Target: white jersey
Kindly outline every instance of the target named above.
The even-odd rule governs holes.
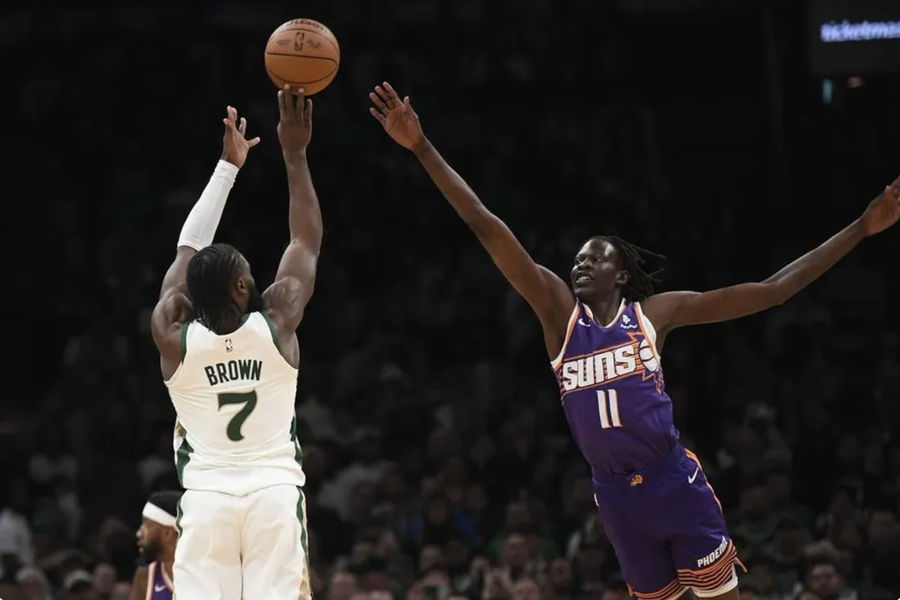
[[[272,485],[303,485],[306,481],[300,463],[301,453],[296,434],[295,405],[298,371],[286,361],[278,349],[274,326],[262,312],[253,312],[246,316],[236,331],[226,335],[218,335],[195,320],[182,327],[182,361],[173,375],[166,383],[177,414],[174,439],[175,459],[179,479],[184,489],[213,491],[241,496]]]

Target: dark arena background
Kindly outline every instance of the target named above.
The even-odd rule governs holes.
[[[314,597],[331,600],[622,599],[629,594],[593,503],[590,470],[571,438],[537,321],[409,153],[391,142],[367,112],[371,87],[386,80],[411,97],[429,138],[537,259],[567,279],[574,254],[590,234],[614,233],[669,257],[660,290],[701,289],[764,279],[850,222],[900,173],[900,4],[893,0],[457,0],[318,0],[306,3],[128,3],[100,6],[7,4],[0,14],[6,140],[6,375],[10,383],[0,418],[0,596],[4,599],[130,599],[141,510],[150,492],[178,487],[172,451],[173,412],[149,332],[149,318],[183,221],[219,158],[225,105],[235,105],[261,140],[237,178],[216,239],[232,243],[250,259],[260,289],[270,283],[287,238],[287,184],[277,140],[276,91],[262,66],[269,32],[291,17],[310,17],[328,25],[341,43],[341,68],[332,84],[317,96],[309,160],[326,227],[316,289],[299,330],[301,365],[296,409],[307,485],[311,585]],[[892,600],[900,596],[900,284],[900,227],[863,242],[827,274],[781,306],[737,321],[680,330],[667,340],[663,366],[683,444],[697,453],[719,498],[746,573],[740,572],[742,599]]]

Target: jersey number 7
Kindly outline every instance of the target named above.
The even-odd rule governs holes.
[[[244,437],[241,431],[242,425],[255,408],[257,404],[257,398],[255,390],[247,393],[222,393],[218,394],[218,402],[220,411],[223,406],[234,404],[245,404],[232,418],[229,422],[226,429],[227,437],[234,442],[241,441]]]

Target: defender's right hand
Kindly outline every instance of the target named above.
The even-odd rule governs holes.
[[[369,94],[369,98],[375,106],[369,109],[370,113],[377,120],[392,139],[405,148],[414,152],[423,147],[427,144],[418,116],[413,109],[408,96],[401,101],[397,93],[388,82],[384,82],[383,87],[379,85],[375,87],[375,92]]]
[[[302,87],[297,94],[292,94],[289,86],[285,85],[283,89],[278,92],[278,99],[280,119],[277,129],[278,137],[285,157],[293,156],[304,153],[310,141],[312,128],[311,120],[313,108],[311,99],[306,98]]]

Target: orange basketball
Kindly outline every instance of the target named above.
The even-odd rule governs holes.
[[[328,28],[315,20],[299,18],[291,20],[281,25],[271,35],[265,47],[265,64],[268,75],[280,90],[286,83],[293,89],[304,87],[306,95],[312,95],[324,89],[334,78],[337,72],[340,60],[340,50],[336,38]]]

